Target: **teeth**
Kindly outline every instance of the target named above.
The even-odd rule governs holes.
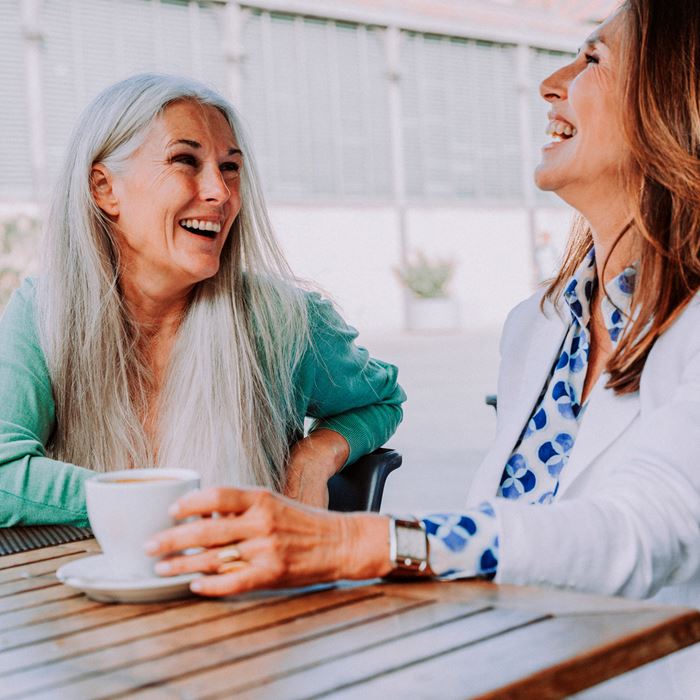
[[[221,231],[221,224],[217,222],[207,221],[195,219],[182,219],[179,223],[185,227],[191,229],[199,230],[218,233]]]
[[[568,123],[558,120],[553,120],[549,122],[546,131],[547,135],[556,136],[563,136],[572,137],[577,135],[577,129]]]

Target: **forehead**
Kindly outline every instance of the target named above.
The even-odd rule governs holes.
[[[166,144],[182,140],[193,141],[219,149],[226,150],[237,146],[237,141],[226,117],[215,107],[190,100],[180,100],[167,106],[154,121],[147,140],[155,139]]]
[[[615,48],[620,42],[625,23],[627,11],[623,8],[619,8],[614,12],[587,37],[585,43],[589,45],[600,43],[604,44],[610,48]]]

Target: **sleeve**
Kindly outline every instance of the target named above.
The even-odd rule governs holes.
[[[459,513],[438,513],[419,516],[424,524],[428,536],[430,567],[437,577],[446,580],[475,577],[493,578],[497,573],[499,550],[499,520],[491,502],[484,502],[477,508],[469,509]]]
[[[676,371],[680,376],[668,400],[641,416],[629,437],[630,448],[590,493],[542,507],[532,507],[503,499],[493,500],[501,524],[500,557],[496,580],[500,583],[550,585],[606,594],[648,598],[666,584],[685,582],[697,576],[700,569],[700,469],[698,463],[700,442],[700,342],[696,342],[682,368],[666,367],[670,378]],[[697,330],[683,339],[689,345],[700,338]]]
[[[393,435],[403,416],[401,405],[405,400],[405,394],[397,382],[398,369],[394,366],[371,357],[366,349],[356,345],[357,331],[346,324],[334,309],[330,301],[321,298],[317,293],[308,294],[311,335],[311,346],[305,372],[307,392],[306,415],[314,419],[309,431],[329,429],[341,434],[349,442],[350,452],[346,465],[382,445]]]
[[[43,524],[66,524],[84,526],[88,524],[85,504],[83,483],[92,471],[47,458],[45,449],[55,425],[55,410],[51,384],[43,353],[39,345],[34,318],[34,284],[26,280],[22,287],[14,293],[0,321],[0,469],[0,526]]]

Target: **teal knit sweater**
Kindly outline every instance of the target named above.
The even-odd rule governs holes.
[[[88,468],[54,460],[46,457],[46,448],[55,426],[56,419],[51,380],[38,338],[35,320],[35,282],[27,279],[12,297],[0,321],[0,526],[55,523],[85,526],[87,521],[83,482],[94,473]],[[386,442],[400,423],[405,395],[397,382],[397,368],[372,358],[366,350],[354,344],[357,332],[343,321],[328,301],[315,294],[308,294],[309,314],[314,351],[307,353],[295,372],[296,404],[299,429],[306,416],[315,419],[310,429],[328,428],[342,434],[351,446],[348,464]]]

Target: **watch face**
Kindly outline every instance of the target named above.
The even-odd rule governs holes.
[[[397,559],[402,559],[409,558],[413,560],[426,561],[428,554],[426,540],[426,536],[423,530],[416,528],[397,525],[396,529],[397,539]]]

